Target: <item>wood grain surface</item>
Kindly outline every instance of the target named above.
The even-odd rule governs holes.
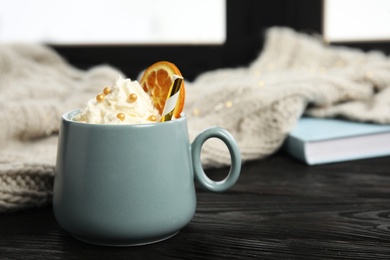
[[[192,221],[175,236],[165,241],[145,246],[119,248],[96,246],[80,242],[61,229],[55,221],[50,207],[9,214],[0,215],[0,259],[189,259],[390,259],[390,157],[316,166],[307,166],[283,154],[279,153],[269,158],[244,164],[237,184],[226,193],[213,193],[205,191],[197,186],[197,211]],[[228,172],[228,168],[206,170],[212,179],[220,179]]]

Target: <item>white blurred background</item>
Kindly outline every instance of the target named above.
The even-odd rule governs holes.
[[[390,40],[390,0],[324,0],[323,33],[325,40],[329,42],[353,42],[376,41],[386,41]]]
[[[0,42],[21,42],[44,43],[55,45],[83,45],[106,44],[110,45],[121,44],[127,45],[136,44],[223,44],[226,40],[226,0],[81,0],[0,0]],[[349,42],[382,41],[390,39],[390,0],[323,0],[323,36],[327,42]],[[263,15],[260,9],[259,16]]]
[[[60,45],[107,44],[221,44],[226,40],[226,5],[225,0],[112,0],[98,0],[94,1],[78,0],[0,0],[0,42],[22,42],[56,44]]]

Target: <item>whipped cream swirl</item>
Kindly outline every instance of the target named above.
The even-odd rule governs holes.
[[[86,123],[97,124],[135,124],[156,122],[160,119],[160,115],[158,111],[154,106],[151,97],[142,88],[138,81],[133,81],[119,77],[117,81],[109,88],[105,89],[106,94],[102,93],[95,98],[89,100],[86,107],[78,114],[73,117],[73,120]]]

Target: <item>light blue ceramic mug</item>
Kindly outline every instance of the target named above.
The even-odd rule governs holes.
[[[128,125],[104,125],[80,123],[70,120],[80,111],[76,110],[63,115],[60,129],[53,198],[53,207],[55,216],[60,226],[80,240],[98,245],[123,246],[138,245],[156,242],[169,238],[190,222],[196,210],[196,200],[194,178],[206,189],[217,192],[224,191],[233,186],[239,177],[241,165],[240,152],[234,139],[226,130],[216,127],[202,131],[191,144],[188,135],[186,115],[176,120],[159,123]],[[230,172],[223,181],[215,181],[209,179],[203,170],[200,159],[202,145],[208,138],[220,138],[229,149],[231,160]]]

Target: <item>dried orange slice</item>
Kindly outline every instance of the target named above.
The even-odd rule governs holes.
[[[174,63],[166,61],[161,61],[156,63],[155,63],[146,69],[140,81],[141,86],[143,87],[144,91],[148,93],[151,97],[155,107],[162,114],[166,101],[168,97],[169,91],[172,84],[172,76],[175,74],[181,76],[181,73]],[[175,107],[173,116],[176,118],[180,118],[180,113],[183,111],[185,99],[185,93],[184,80],[182,84],[181,83],[180,93]]]

